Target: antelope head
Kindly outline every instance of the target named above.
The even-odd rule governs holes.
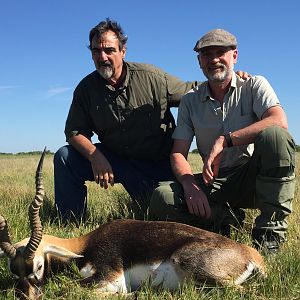
[[[17,279],[16,290],[18,297],[22,299],[38,299],[42,296],[41,289],[43,282],[44,266],[45,262],[43,256],[38,254],[37,251],[42,238],[42,227],[39,214],[39,211],[43,201],[44,193],[44,188],[42,180],[42,167],[46,149],[44,149],[37,168],[35,180],[36,188],[36,193],[34,199],[29,207],[29,216],[31,231],[31,235],[29,239],[26,239],[14,245],[11,242],[10,237],[5,219],[0,214],[0,246],[2,253],[0,250],[0,257],[8,256],[9,262],[9,267],[11,271]]]

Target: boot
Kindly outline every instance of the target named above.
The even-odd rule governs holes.
[[[261,213],[255,220],[255,226],[252,232],[252,237],[254,241],[264,247],[271,252],[275,252],[279,249],[280,243],[286,240],[286,233],[288,225],[287,216],[292,212],[292,199],[294,198],[295,184],[295,174],[290,175],[290,176],[278,178],[258,175],[256,179],[256,200]]]

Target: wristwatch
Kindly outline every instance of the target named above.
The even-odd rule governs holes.
[[[232,147],[233,145],[233,144],[230,134],[232,133],[230,132],[226,134],[223,134],[224,137],[226,141],[227,145],[227,147]]]

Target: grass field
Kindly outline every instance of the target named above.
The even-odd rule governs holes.
[[[266,258],[269,276],[265,279],[254,277],[244,284],[244,289],[202,286],[197,288],[190,282],[174,293],[163,291],[151,291],[146,285],[139,294],[137,299],[184,299],[188,300],[197,299],[223,299],[227,300],[242,299],[300,299],[300,220],[299,167],[297,167],[297,178],[296,193],[294,201],[294,212],[289,218],[289,232],[288,241],[284,245],[281,252],[276,256]],[[114,218],[126,218],[132,216],[132,212],[130,208],[130,199],[122,186],[118,185],[106,191],[102,190],[93,183],[88,183],[89,197],[88,195],[89,217],[84,223],[77,226],[73,224],[63,225],[55,218],[54,207],[54,195],[52,155],[47,155],[44,164],[44,183],[46,195],[41,213],[42,222],[44,227],[44,232],[62,237],[71,237],[81,235]],[[36,166],[39,159],[39,155],[0,155],[0,214],[4,216],[8,224],[13,242],[16,242],[28,236],[30,232],[27,216],[27,209],[35,194],[34,178]],[[44,299],[97,299],[93,289],[81,288],[77,283],[80,276],[74,266],[48,280],[44,290]],[[6,259],[1,259],[0,264],[0,299],[15,299],[13,291],[13,277],[8,271]],[[243,243],[251,244],[249,236],[252,222],[256,215],[257,211],[247,211],[246,225],[244,229],[233,234],[232,238]],[[190,154],[189,159],[194,171],[200,171],[200,163],[197,154]],[[297,153],[297,166],[299,166],[300,154]],[[122,296],[112,296],[111,299],[122,299]]]

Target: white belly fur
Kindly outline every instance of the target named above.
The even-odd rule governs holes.
[[[183,282],[183,278],[176,271],[173,264],[168,261],[160,262],[151,264],[137,265],[132,268],[125,271],[125,281],[127,286],[131,287],[131,291],[137,290],[143,283],[149,283],[151,287],[156,287],[160,285],[165,289],[174,290]]]
[[[160,285],[165,289],[171,290],[175,290],[184,280],[183,274],[178,274],[175,269],[173,264],[167,261],[148,264],[136,265],[122,273],[116,280],[112,282],[107,282],[106,286],[101,286],[98,290],[98,292],[124,293],[128,293],[139,289],[142,284],[144,283],[148,284],[152,287],[156,287]],[[91,265],[87,265],[80,270],[81,275],[86,278],[93,275],[95,273],[95,269]]]

